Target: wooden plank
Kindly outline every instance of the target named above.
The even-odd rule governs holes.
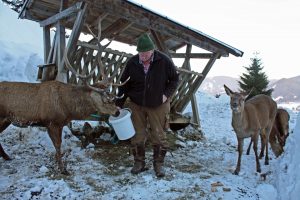
[[[58,21],[70,16],[70,15],[74,14],[80,10],[82,9],[83,2],[77,2],[76,4],[62,11],[61,12],[54,15],[48,18],[47,19],[40,22],[40,26],[42,27],[51,25],[57,22]]]
[[[152,29],[150,30],[156,44],[157,48],[161,51],[165,53],[170,57],[170,54],[165,44],[161,34],[157,32]]]
[[[45,63],[47,64],[50,63],[55,63],[56,51],[57,44],[56,40],[56,36],[57,34],[55,33],[50,50],[49,54]],[[53,78],[55,79],[55,77],[53,77],[52,76],[55,72],[55,68],[45,68],[40,70],[42,70],[42,76],[41,80],[42,82],[51,80],[52,79],[53,81]]]
[[[67,72],[64,68],[64,62],[63,58],[66,44],[66,38],[65,28],[63,24],[62,24],[60,20],[58,20],[56,24],[57,38],[57,45],[58,43],[57,50],[57,62],[58,70],[56,78],[56,80],[62,82],[67,83],[68,78],[67,73]],[[66,7],[67,7],[68,1],[69,0],[61,0],[60,7],[60,12],[61,14]]]
[[[191,71],[186,69],[180,68],[176,68],[177,71],[180,72],[191,74],[194,74],[199,76],[203,76],[203,74],[202,73],[194,72],[196,71]]]
[[[51,51],[53,54],[53,47],[51,50],[50,37],[50,28],[47,26],[43,28],[43,34],[44,52],[44,64],[48,64],[48,58]],[[49,77],[50,70],[49,69],[39,68],[38,73],[38,77],[37,79],[41,81],[45,81],[45,77]]]
[[[190,53],[188,57],[194,59],[209,59],[214,55],[211,53]],[[170,56],[173,58],[186,58],[187,56],[187,54],[185,53],[170,53]],[[220,58],[219,56],[218,60]]]
[[[118,1],[108,2],[106,1],[100,4],[95,4],[99,9],[104,10],[109,13],[118,17],[127,19],[127,20],[140,25],[167,35],[171,35],[180,41],[185,41],[186,43],[193,44],[208,51],[215,53],[217,52],[223,56],[229,56],[228,50],[225,50],[223,46],[215,41],[210,39],[195,32],[182,26],[175,26],[173,22],[167,19],[163,18],[151,13],[147,13],[147,16],[145,16],[145,11],[136,6],[132,6],[129,2],[122,3]],[[237,55],[237,53],[233,51],[230,52],[234,55]]]
[[[192,86],[192,87],[188,92],[184,98],[184,100],[180,102],[180,103],[177,108],[179,112],[181,112],[185,109],[188,104],[188,101],[187,103],[186,98],[197,91],[197,90],[207,75],[217,58],[218,57],[220,56],[217,52],[208,62],[206,66],[202,72],[203,76],[204,77],[198,77],[197,79]]]
[[[108,48],[104,49],[104,52],[106,52],[114,54],[121,56],[123,53],[124,55],[124,57],[131,57],[134,55],[132,54],[128,54],[130,53],[122,52],[117,50],[109,49],[111,48]],[[82,46],[87,48],[91,48],[92,49],[97,50],[99,49],[97,45],[91,44],[84,42],[79,41],[78,40],[77,45]]]
[[[43,26],[43,35],[44,51],[44,63],[48,64],[47,63],[47,61],[49,54],[51,46],[50,43],[51,43],[50,38],[50,28],[49,26],[45,26],[44,28]]]
[[[200,120],[198,106],[196,97],[195,92],[194,92],[191,97],[191,102],[193,114],[193,122],[199,126],[200,128]],[[187,57],[185,61],[186,63],[186,68],[189,70],[191,70],[190,61],[190,55],[192,51],[192,45],[190,44],[188,44],[186,48],[186,53]],[[201,74],[202,76],[200,77],[203,77],[203,74]]]
[[[63,54],[64,54],[66,40],[65,42],[65,27],[60,23],[62,22],[58,21],[56,26],[57,36],[57,45],[58,43],[57,50],[57,59],[56,57],[57,63],[56,61],[58,68],[58,73],[56,79],[58,81],[66,83],[67,81],[67,77],[66,72],[64,68]]]
[[[67,56],[69,59],[73,57],[75,52],[77,43],[81,30],[84,21],[85,13],[87,8],[87,4],[83,3],[83,8],[78,12],[70,37],[68,41],[67,47]],[[65,61],[63,60],[61,60],[59,70],[58,76],[64,75],[62,77],[57,77],[57,80],[61,80],[66,81],[66,80],[64,76],[66,71],[64,65],[65,65]],[[63,54],[64,52],[65,51],[61,52]]]
[[[179,85],[177,95],[176,93],[177,99],[175,97],[172,103],[172,107],[174,107],[174,111],[175,110],[179,112],[183,112],[177,108],[177,107],[184,98],[190,89],[192,84],[194,83],[197,78],[197,76],[193,75],[186,74],[186,75],[182,80]],[[187,103],[189,100],[189,98],[187,98]]]
[[[121,18],[118,19],[118,20],[113,23],[104,30],[103,30],[102,34],[102,38],[106,38],[106,37],[110,38],[114,38],[115,35],[117,35],[131,26],[132,24],[131,22],[125,19]]]
[[[29,4],[30,6],[33,0],[26,0],[21,9],[20,14],[19,12],[18,18],[24,19],[24,18],[26,14],[24,11],[25,11],[30,7]]]

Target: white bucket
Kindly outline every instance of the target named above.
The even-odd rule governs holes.
[[[127,108],[119,110],[120,114],[116,117],[112,116],[109,117],[109,122],[112,126],[115,132],[119,139],[120,140],[126,140],[134,136],[135,132],[131,119],[131,111],[128,109]]]

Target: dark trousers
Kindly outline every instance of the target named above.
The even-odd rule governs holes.
[[[136,133],[134,137],[130,140],[132,145],[136,145],[145,143],[147,139],[154,145],[158,145],[166,149],[170,146],[169,145],[166,136],[165,128],[168,127],[168,123],[170,108],[170,102],[166,100],[166,102],[159,106],[155,108],[151,108],[140,106],[130,101],[128,107],[133,111],[131,116]]]

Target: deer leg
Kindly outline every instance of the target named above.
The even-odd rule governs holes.
[[[258,134],[254,134],[252,138],[253,142],[253,149],[255,154],[256,162],[256,166],[257,172],[259,172],[260,174],[261,170],[259,160],[258,154],[257,151],[258,138]]]
[[[269,165],[268,149],[269,137],[271,129],[272,126],[270,126],[266,128],[266,137],[265,141],[266,151],[265,161],[265,165]]]
[[[10,124],[10,122],[9,122],[4,119],[0,120],[0,132],[1,134],[3,130],[4,131]],[[11,159],[6,153],[3,148],[1,144],[0,145],[0,156],[3,157],[4,160],[11,160]]]
[[[244,139],[242,138],[238,138],[238,159],[236,168],[234,172],[235,175],[238,175],[240,171],[241,161],[242,154],[243,150],[243,145]]]
[[[250,150],[252,145],[252,138],[247,149],[246,155],[249,155],[250,154]]]
[[[58,163],[58,166],[62,174],[66,174],[67,175],[68,173],[62,161],[61,146],[62,138],[61,140],[62,134],[62,127],[57,125],[58,126],[52,125],[51,124],[48,128],[48,132],[49,136],[51,139],[56,150],[56,154],[55,156]]]
[[[260,136],[261,138],[261,151],[259,155],[259,159],[263,158],[264,156],[264,150],[266,147],[266,133],[264,129],[262,129],[261,132]]]

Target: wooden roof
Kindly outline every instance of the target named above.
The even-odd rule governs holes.
[[[102,37],[125,43],[131,45],[136,45],[137,38],[144,32],[151,32],[152,36],[160,38],[164,45],[170,52],[175,51],[187,44],[193,45],[212,53],[218,53],[222,56],[229,56],[229,54],[236,56],[242,56],[243,52],[233,47],[203,33],[197,30],[188,27],[172,20],[167,17],[157,13],[133,2],[128,0],[82,0],[88,4],[88,14],[85,19],[85,23],[91,25],[93,29],[97,29],[97,23],[99,15],[102,19]],[[79,3],[82,1],[70,0],[66,1],[56,0],[27,0],[24,4],[19,16],[20,18],[27,19],[39,22],[41,26],[52,26],[51,22],[56,21],[60,11],[61,2],[65,3],[64,7],[69,9],[69,13],[77,11],[82,4]],[[75,14],[74,17],[67,17],[62,20],[61,21],[66,27],[72,29],[73,23],[75,19]],[[88,32],[84,27],[83,32]]]

